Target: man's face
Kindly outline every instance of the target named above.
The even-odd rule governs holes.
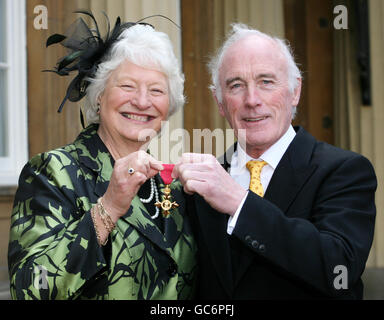
[[[257,158],[280,138],[287,130],[291,122],[293,107],[297,105],[299,100],[301,84],[300,78],[298,87],[291,93],[288,82],[287,63],[285,58],[275,43],[271,40],[264,39],[257,36],[251,36],[240,40],[234,44],[227,50],[219,71],[219,78],[222,91],[222,102],[218,102],[220,114],[225,117],[235,131],[235,135],[239,138],[238,132],[240,128],[246,130],[246,150],[249,155]]]

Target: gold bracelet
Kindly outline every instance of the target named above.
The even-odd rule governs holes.
[[[115,227],[115,225],[112,220],[110,216],[105,209],[101,201],[101,198],[99,198],[97,202],[97,206],[99,215],[101,218],[106,229],[109,233],[111,233]]]
[[[112,220],[110,215],[109,214],[105,209],[101,200],[101,196],[97,201],[98,212],[102,220],[107,231],[110,233],[114,230],[115,226],[115,225]]]
[[[99,232],[98,227],[95,216],[95,212],[94,210],[95,206],[94,205],[91,209],[91,217],[93,222],[96,235],[97,241],[99,245],[100,246],[104,246],[106,245],[108,241],[108,236],[104,243],[101,243],[100,233]]]

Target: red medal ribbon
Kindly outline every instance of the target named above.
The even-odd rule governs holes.
[[[165,185],[170,185],[173,179],[171,176],[172,170],[173,172],[174,164],[163,164],[164,170],[160,171],[160,175]]]

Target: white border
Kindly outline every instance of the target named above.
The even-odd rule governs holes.
[[[7,62],[8,67],[7,74],[7,102],[8,107],[7,112],[8,134],[8,157],[0,157],[0,187],[9,186],[16,186],[18,182],[18,178],[21,170],[28,158],[27,113],[27,75],[26,52],[26,11],[25,0],[5,0],[7,22],[6,20]]]

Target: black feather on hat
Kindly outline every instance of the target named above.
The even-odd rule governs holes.
[[[61,76],[68,76],[72,71],[79,72],[74,79],[70,82],[65,96],[57,112],[61,112],[64,105],[67,100],[74,102],[81,100],[86,95],[86,89],[89,84],[89,78],[94,77],[98,66],[110,49],[112,45],[118,38],[124,29],[126,29],[138,23],[153,26],[149,24],[140,22],[133,22],[121,23],[120,17],[117,18],[114,28],[110,32],[110,25],[108,17],[104,12],[108,26],[108,30],[104,40],[101,36],[97,22],[91,11],[80,10],[74,12],[90,16],[95,25],[95,30],[91,29],[80,16],[68,29],[64,35],[58,34],[54,34],[49,37],[46,42],[46,47],[56,43],[60,43],[65,47],[69,49],[69,53],[58,61],[57,65],[54,70],[43,70],[47,72],[53,72]]]

